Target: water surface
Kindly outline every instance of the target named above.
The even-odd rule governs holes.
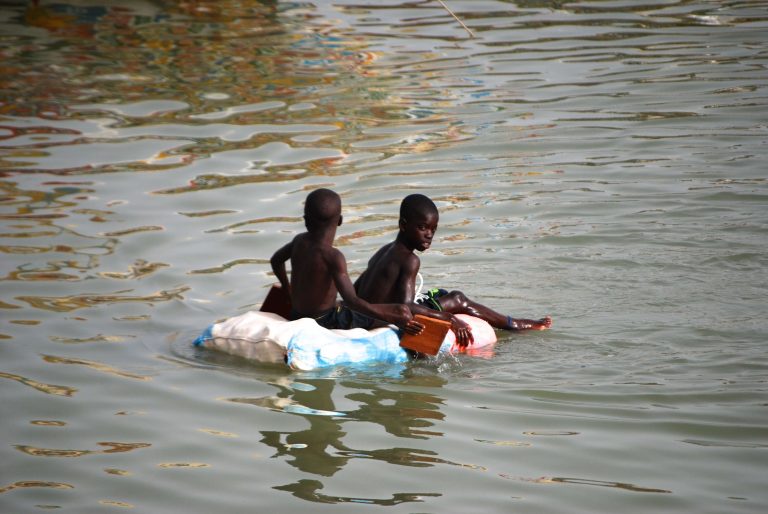
[[[357,512],[383,507],[394,512],[764,512],[768,506],[764,483],[768,465],[766,322],[768,195],[766,186],[768,2],[590,2],[453,0],[448,4],[474,32],[474,39],[436,2],[292,2],[48,1],[4,3],[0,10],[0,245],[1,259],[0,394],[2,398],[0,505],[2,512],[108,512],[125,507],[140,512]],[[304,374],[192,348],[190,342],[208,323],[258,307],[272,281],[268,257],[302,228],[302,199],[315,187],[330,187],[342,194],[345,219],[336,239],[355,277],[375,250],[395,237],[399,200],[413,191],[430,195],[442,211],[436,243],[421,258],[426,285],[459,289],[490,306],[518,317],[554,316],[552,331],[523,334],[501,333],[493,354],[391,366],[341,367]]]

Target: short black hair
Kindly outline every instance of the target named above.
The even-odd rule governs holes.
[[[313,191],[307,196],[304,208],[304,217],[307,225],[321,226],[328,223],[341,214],[341,198],[337,193],[329,189],[320,188]]]
[[[412,194],[405,197],[401,203],[400,210],[400,218],[404,220],[408,220],[420,215],[424,216],[430,213],[437,215],[439,214],[436,206],[432,200],[423,194]]]

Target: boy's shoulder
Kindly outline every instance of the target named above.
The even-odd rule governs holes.
[[[321,248],[332,247],[332,245],[324,243],[320,238],[314,237],[312,233],[308,231],[306,231],[296,235],[293,240],[294,244],[310,246]]]
[[[408,251],[403,257],[402,261],[402,266],[407,269],[418,271],[420,264],[420,260],[419,256],[412,251]]]
[[[394,241],[383,246],[376,254],[375,259],[379,265],[395,265],[408,268],[416,266],[418,268],[420,261],[419,257],[415,253],[396,241]]]
[[[303,232],[295,236],[292,241],[292,255],[297,258],[303,258],[311,254],[324,253],[325,251],[325,245],[320,243],[307,232]]]
[[[330,242],[319,240],[311,235],[308,231],[297,235],[294,239],[294,246],[293,253],[303,256],[317,255],[322,256],[325,260],[344,258],[343,253]]]

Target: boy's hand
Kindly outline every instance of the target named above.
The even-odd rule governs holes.
[[[403,328],[406,333],[413,335],[420,335],[424,329],[424,325],[414,319],[410,319]]]
[[[423,324],[413,319],[413,315],[409,307],[403,304],[381,304],[376,307],[378,307],[385,310],[388,315],[386,321],[390,322],[403,329],[409,334],[418,335],[425,329]]]
[[[451,328],[456,336],[456,341],[460,347],[465,347],[469,344],[473,344],[474,340],[470,325],[455,316],[451,316]]]

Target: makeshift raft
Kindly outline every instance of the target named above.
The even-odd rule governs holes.
[[[372,329],[330,330],[320,326],[311,317],[290,321],[275,313],[262,311],[249,311],[242,314],[211,325],[194,341],[195,345],[220,351],[261,363],[284,363],[294,370],[313,370],[342,364],[387,363],[402,363],[408,361],[412,355],[401,344],[401,332],[394,327]],[[456,315],[471,325],[474,342],[469,348],[473,350],[494,344],[497,339],[494,329],[484,320],[470,316],[460,314]],[[448,329],[436,353],[457,353],[467,350],[458,346],[453,332]],[[425,324],[432,322],[430,317]]]

